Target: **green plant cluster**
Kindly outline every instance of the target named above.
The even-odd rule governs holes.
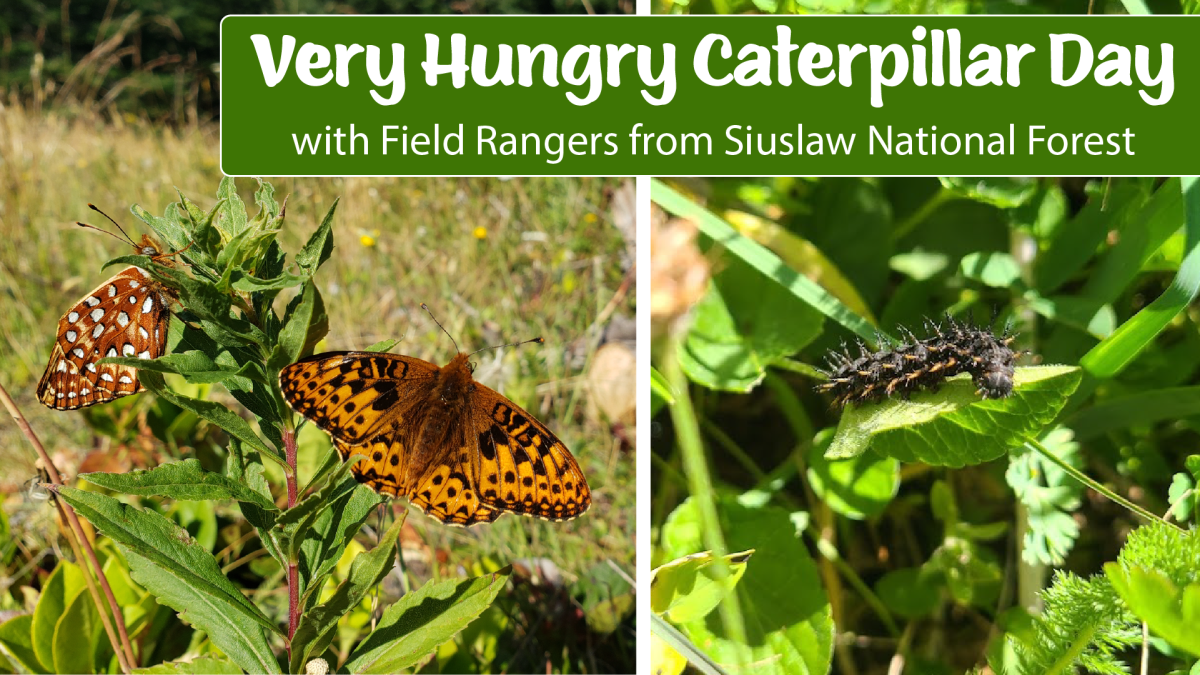
[[[1200,185],[1196,179],[773,179],[652,180],[652,198],[668,215],[692,222],[711,275],[707,289],[684,317],[664,317],[653,351],[653,410],[668,430],[655,445],[655,565],[681,565],[701,552],[724,585],[693,584],[707,598],[720,594],[700,615],[656,620],[661,673],[681,672],[675,652],[704,673],[893,672],[900,662],[913,672],[954,673],[984,667],[1008,675],[1080,672],[1170,672],[1197,667],[1198,570],[1196,525],[1200,456],[1192,453],[1200,428]],[[920,334],[922,322],[945,316],[1018,334],[1014,348],[1024,350],[1007,399],[981,399],[968,375],[952,377],[935,390],[837,409],[813,387],[824,379],[824,354],[859,341],[865,350],[887,349],[906,326]],[[725,556],[750,549],[754,555],[734,565]]]
[[[387,607],[363,636],[357,626],[345,636],[338,621],[369,601],[368,594],[395,566],[401,517],[381,536],[376,547],[344,562],[348,547],[362,548],[353,538],[384,498],[357,482],[330,447],[307,485],[298,485],[296,420],[279,392],[277,372],[311,350],[329,329],[325,307],[314,276],[331,255],[336,201],[304,245],[289,258],[276,241],[285,219],[271,185],[261,181],[255,194],[258,213],[250,217],[230,177],[218,188],[216,204],[206,213],[183,195],[160,218],[135,206],[132,210],[180,260],[171,266],[142,255],[122,256],[108,264],[138,265],[178,295],[179,307],[171,326],[168,354],[152,361],[111,358],[107,361],[137,366],[142,383],[160,399],[223,431],[229,437],[222,470],[208,470],[195,458],[142,471],[82,474],[89,489],[60,486],[54,492],[108,538],[103,562],[121,590],[124,619],[132,640],[141,646],[135,661],[155,672],[303,672],[309,660],[320,658],[351,673],[394,672],[423,664],[435,650],[487,609],[508,581],[510,567],[472,578],[429,582]],[[30,672],[113,672],[117,663],[90,597],[81,591],[79,568],[62,561],[43,590],[32,613],[0,625],[0,642]],[[137,503],[148,497],[168,498],[178,504],[233,500],[265,551],[286,573],[287,604],[258,601],[243,591],[211,551],[215,530],[185,530],[177,513],[174,518]],[[179,654],[179,649],[155,646],[176,636],[161,632],[176,614],[205,637],[204,661],[195,666],[157,665],[156,654]],[[250,414],[249,419],[222,403],[189,395],[190,387],[220,383]],[[277,463],[286,479],[287,507],[276,506],[265,462]],[[294,294],[280,315],[274,302],[284,290]],[[390,340],[371,348],[385,351],[395,342]]]

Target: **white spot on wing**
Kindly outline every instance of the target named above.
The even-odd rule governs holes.
[[[67,369],[67,365],[66,361],[60,361],[58,364],[57,369],[56,367],[57,372],[65,372]]]
[[[147,339],[149,338],[149,334],[144,327],[139,326],[138,330],[140,335],[143,339]]]
[[[148,350],[142,352],[138,354],[138,358],[141,359],[150,359],[150,354]]]
[[[76,331],[72,330],[68,330],[65,334],[67,341],[73,342],[77,339],[77,335]]]
[[[96,308],[90,313],[90,317],[94,322],[98,322],[105,314],[104,310],[100,308]]]
[[[79,320],[79,315],[76,311],[71,311],[67,316],[68,322],[73,323]]]
[[[130,288],[135,289],[139,287],[140,286],[139,282],[135,280],[131,280],[129,283]]]
[[[89,372],[94,373],[96,372],[96,368],[94,364],[89,362],[86,366],[86,368]]]
[[[135,266],[135,269],[144,277],[149,277],[148,273],[145,269],[138,267]]]
[[[85,300],[86,304],[90,307],[94,307],[101,302],[100,298],[94,296],[90,296]]]
[[[103,332],[106,327],[102,324],[98,323],[93,330],[92,333],[93,338],[98,338]]]
[[[104,373],[100,375],[100,379],[107,382],[113,382],[113,379],[110,373]]]
[[[85,388],[81,390],[80,395],[83,396],[88,396],[90,393],[90,389]]]
[[[76,398],[77,394],[74,392],[70,392],[67,394],[67,398],[72,399]]]
[[[142,306],[142,313],[149,313],[153,306],[153,300],[151,296],[147,296]]]
[[[121,327],[125,327],[129,322],[129,318],[127,312],[122,311],[118,314],[117,321]]]
[[[81,348],[75,347],[71,353],[78,358],[84,358],[84,352]]]
[[[115,284],[111,284],[108,288],[108,295],[110,298],[115,296],[117,292],[117,288],[116,288]]]
[[[119,378],[118,382],[122,384],[132,384],[132,379],[129,377],[124,375]]]
[[[115,348],[112,347],[111,346],[106,354],[106,357],[114,357],[118,356],[117,352],[116,352]]]
[[[133,345],[129,343],[127,343],[123,346],[122,353],[123,356],[133,356],[136,351]]]

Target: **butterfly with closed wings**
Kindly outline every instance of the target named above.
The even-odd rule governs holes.
[[[153,279],[145,269],[130,265],[86,295],[60,318],[54,346],[46,369],[37,387],[37,397],[47,407],[58,410],[71,410],[106,402],[143,391],[135,367],[97,363],[101,358],[118,356],[152,359],[162,356],[166,349],[171,304],[176,298],[174,291]],[[171,257],[178,254],[168,254],[146,234],[139,243],[135,243],[118,224],[90,203],[90,208],[110,219],[138,254],[149,256],[157,264],[172,266]],[[113,234],[83,223],[76,223],[81,226]]]
[[[504,511],[555,521],[570,520],[590,508],[590,490],[580,466],[565,446],[546,426],[504,396],[474,380],[469,355],[460,352],[444,367],[409,356],[372,352],[351,351],[317,354],[282,369],[279,386],[290,406],[330,435],[343,460],[364,455],[351,470],[358,481],[385,495],[405,498],[432,518],[451,525],[464,526],[495,521]]]

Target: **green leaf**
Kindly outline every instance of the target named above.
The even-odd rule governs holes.
[[[1057,295],[1049,297],[1043,297],[1030,289],[1023,295],[1030,308],[1047,319],[1073,327],[1085,332],[1099,340],[1106,338],[1116,329],[1116,315],[1111,305],[1105,304],[1099,306],[1092,300],[1065,295]]]
[[[158,513],[124,504],[110,497],[64,486],[57,489],[60,497],[107,536],[118,544],[129,562],[132,578],[166,604],[179,612],[180,617],[197,628],[206,631],[213,643],[246,671],[279,673],[278,664],[263,632],[263,627],[282,636],[282,631],[251,602],[224,576],[212,555],[196,543],[187,532]]]
[[[1172,506],[1171,513],[1174,518],[1181,522],[1187,522],[1193,519],[1200,505],[1196,492],[1197,479],[1195,475],[1181,472],[1173,475],[1171,484],[1168,490],[1169,501]],[[1200,455],[1193,455],[1190,457],[1200,459]]]
[[[378,505],[385,501],[385,497],[362,484],[353,489],[342,493],[330,501],[313,522],[298,549],[298,564],[301,587],[301,601],[303,606],[311,606],[316,600],[325,578],[334,570],[346,547]],[[336,459],[337,453],[330,452]]]
[[[247,228],[248,215],[244,203],[237,192],[235,178],[224,175],[219,185],[217,192],[218,199],[225,201],[224,217],[220,220],[218,225],[225,235],[226,239],[239,234]]]
[[[1055,418],[1081,379],[1081,369],[1069,366],[1034,366],[1017,368],[1014,377],[1015,387],[1012,396],[1002,399],[980,399],[970,378],[966,374],[948,379],[939,392],[921,392],[907,401],[897,398],[860,406],[847,406],[839,423],[837,433],[826,455],[832,459],[856,457],[871,448],[880,454],[907,462],[924,462],[932,465],[959,467],[995,459],[1040,431]]]
[[[149,390],[158,396],[179,407],[190,411],[211,422],[248,445],[261,452],[271,454],[272,452],[256,434],[246,421],[229,408],[219,403],[179,395],[166,387],[160,373],[142,372],[139,377],[142,384]]]
[[[452,579],[436,582],[427,582],[421,589],[407,594],[385,610],[375,630],[363,640],[351,654],[344,667],[351,673],[396,673],[417,664],[440,645],[449,640],[492,604],[498,594],[505,586],[511,573],[511,565],[495,573],[468,579]]]
[[[270,486],[263,474],[265,471],[260,454],[252,450],[244,450],[236,437],[229,440],[229,456],[226,472],[228,478],[257,493],[261,499],[274,503],[271,496]],[[239,502],[240,508],[244,517],[255,529],[263,546],[282,566],[287,567],[287,558],[269,535],[276,522],[277,510],[268,510],[258,507],[256,501]]]
[[[945,269],[949,263],[949,257],[943,253],[918,249],[913,251],[894,255],[889,261],[890,268],[917,281],[924,281],[934,277]]]
[[[823,430],[815,439],[808,452],[806,475],[811,486],[818,497],[836,512],[846,517],[859,520],[879,515],[896,495],[900,481],[899,473],[900,467],[898,460],[873,453],[864,453],[852,459],[831,461],[824,456],[833,438],[831,430]]]
[[[267,364],[269,372],[274,373],[295,362],[303,355],[310,353],[313,348],[328,331],[328,318],[321,295],[315,284],[310,280],[305,284],[303,292],[289,304],[276,346]]]
[[[689,664],[706,675],[729,675],[685,635],[657,614],[651,613],[652,667],[655,675],[680,675]],[[683,659],[683,664],[678,663],[678,659]]]
[[[234,385],[243,388],[251,387],[250,379],[264,383],[266,378],[255,363],[249,361],[239,368],[226,367],[216,363],[203,353],[198,351],[189,351],[181,353],[169,354],[154,360],[147,360],[131,357],[105,357],[99,360],[99,364],[112,364],[128,366],[144,371],[180,374],[187,382],[195,384],[222,383],[234,380]]]
[[[59,562],[44,586],[33,613],[31,631],[34,652],[44,671],[55,671],[53,644],[54,631],[60,619],[75,596],[84,591],[85,581],[82,570],[73,563],[64,560]]]
[[[167,218],[179,221],[191,240],[195,242],[198,249],[203,251],[212,261],[221,249],[222,237],[220,232],[214,225],[215,217],[225,205],[225,199],[219,199],[208,213],[203,212],[199,207],[177,190],[179,198],[178,204],[183,207],[183,213],[179,214],[175,204],[168,205],[165,214]]]
[[[27,614],[15,617],[0,625],[0,644],[4,647],[6,655],[15,660],[27,670],[33,673],[41,674],[50,672],[41,663],[35,652],[35,647],[32,635],[32,627],[33,617]]]
[[[291,562],[298,560],[302,544],[306,540],[308,531],[318,520],[331,503],[335,502],[360,486],[355,480],[349,477],[350,470],[359,455],[352,455],[351,459],[345,462],[328,479],[326,483],[294,507],[286,511],[276,519],[275,525],[270,532],[270,537]]]
[[[146,470],[136,470],[125,473],[83,473],[80,477],[105,488],[127,494],[164,496],[179,500],[212,500],[233,499],[243,502],[249,502],[266,511],[279,511],[274,502],[241,482],[234,481],[221,474],[204,470],[197,459],[187,459],[180,462],[165,464]]]
[[[724,565],[709,551],[689,555],[669,562],[653,570],[651,574],[651,610],[664,616],[673,623],[678,624],[700,619],[708,615],[726,595],[733,591],[746,569],[748,561],[753,553],[753,549],[726,555]]]
[[[903,568],[888,572],[875,583],[875,590],[879,597],[890,610],[906,618],[916,618],[931,614],[941,602],[941,588],[934,576],[920,568]]]
[[[101,630],[100,619],[90,594],[86,592],[78,592],[71,601],[55,627],[52,644],[55,673],[91,673],[96,672],[94,657]]]
[[[721,494],[715,504],[728,547],[733,550],[755,549],[754,555],[735,591],[746,622],[747,643],[739,643],[729,639],[712,616],[680,625],[681,631],[719,664],[742,675],[764,675],[808,673],[825,675],[831,665],[834,630],[830,607],[816,566],[803,542],[799,539],[796,525],[788,512],[773,506],[748,505],[731,496]],[[700,510],[694,496],[678,507],[667,519],[662,532],[663,551],[668,557],[678,558],[703,549]]]
[[[1027,525],[1022,544],[1022,557],[1031,564],[1061,565],[1078,537],[1080,529],[1073,516],[1074,511],[1080,507],[1083,487],[1075,478],[1039,453],[1026,446],[1021,450],[1013,452],[1005,476],[1015,495],[1025,507],[1027,515]],[[1079,469],[1082,464],[1078,443],[1073,440],[1073,433],[1069,428],[1057,427],[1042,437],[1041,442],[1047,450],[1069,465]]]
[[[1047,295],[1059,288],[1084,268],[1088,261],[1093,258],[1105,241],[1114,224],[1123,222],[1144,205],[1147,197],[1136,182],[1113,181],[1109,195],[1105,196],[1106,185],[1089,191],[1089,198],[1083,209],[1061,225],[1045,245],[1045,250],[1034,259],[1035,285],[1039,292]]]
[[[166,662],[146,668],[136,669],[132,671],[135,675],[241,675],[243,671],[236,665],[226,660],[209,657],[200,657],[187,661],[176,661]]]
[[[1195,628],[1200,625],[1200,584],[1190,584],[1180,589],[1166,576],[1154,570],[1132,567],[1127,568],[1118,563],[1111,562],[1104,565],[1106,576],[1132,612],[1145,622],[1153,633],[1163,638],[1173,646],[1200,657],[1200,633]]]
[[[381,353],[389,352],[400,340],[395,339],[386,339],[365,348],[363,351],[367,351]]]
[[[740,234],[725,221],[658,180],[651,178],[651,198],[667,211],[696,222],[701,232],[755,269],[760,273],[774,280],[806,304],[867,340],[874,340],[874,330],[870,323],[856,314],[838,299],[812,280],[795,272],[774,253],[760,244]]]
[[[1017,178],[995,177],[980,178],[974,177],[938,177],[944,187],[973,200],[983,202],[1003,209],[1014,208],[1028,202],[1038,192],[1038,178]]]
[[[1200,414],[1200,386],[1189,386],[1142,391],[1100,402],[1080,410],[1067,419],[1067,423],[1075,432],[1076,439],[1081,442],[1090,440],[1113,431],[1137,425],[1148,425],[1159,421],[1183,419]]]
[[[330,599],[305,612],[292,640],[291,667],[293,672],[300,672],[310,659],[321,654],[335,636],[338,620],[349,611],[357,607],[371,590],[386,576],[394,566],[399,532],[406,518],[401,517],[396,519],[375,548],[354,558],[348,576],[338,587]]]
[[[231,287],[235,290],[245,292],[259,292],[269,290],[275,291],[300,285],[305,283],[311,278],[306,275],[294,275],[287,272],[281,272],[278,276],[268,279],[261,279],[251,274],[241,270],[234,270],[231,275]]]
[[[333,245],[332,220],[340,200],[335,199],[329,210],[316,230],[301,250],[296,254],[295,259],[298,265],[310,276],[316,273],[317,269],[326,262],[332,253]]]
[[[729,261],[728,267],[713,278],[704,296],[695,307],[693,321],[679,349],[679,361],[690,380],[713,389],[741,392],[749,391],[764,378],[768,366],[801,349],[820,333],[822,326],[821,316],[815,309],[798,299],[782,286],[736,258]]]
[[[129,208],[132,214],[151,228],[163,241],[170,250],[175,251],[183,250],[190,242],[187,232],[183,229],[182,225],[177,219],[155,216],[139,205],[135,204]],[[188,249],[188,255],[192,254],[194,250]]]
[[[960,271],[966,278],[973,279],[991,287],[1000,288],[1009,288],[1019,284],[1021,279],[1021,270],[1015,259],[1008,253],[987,251],[968,254],[960,261]]]

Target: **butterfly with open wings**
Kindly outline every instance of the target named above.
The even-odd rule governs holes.
[[[505,511],[555,521],[570,520],[590,508],[590,490],[580,467],[565,445],[543,424],[504,396],[474,380],[468,354],[459,353],[444,367],[414,357],[383,353],[348,351],[313,355],[281,370],[280,387],[290,406],[329,434],[343,459],[364,455],[351,470],[357,480],[386,495],[404,497],[427,514],[447,524],[463,526],[495,521]]]

